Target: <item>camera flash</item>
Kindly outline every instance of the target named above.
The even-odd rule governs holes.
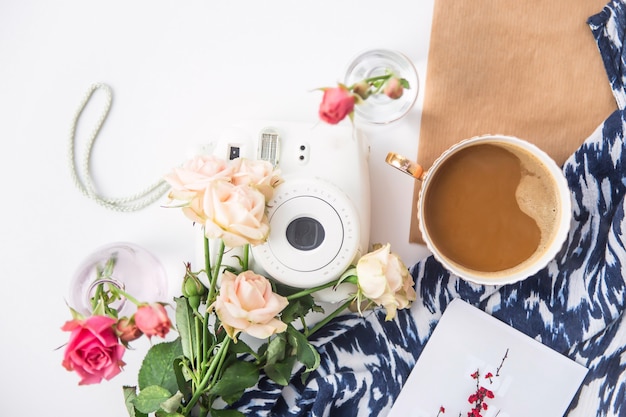
[[[257,159],[264,160],[270,162],[273,166],[277,166],[279,161],[280,149],[280,137],[278,133],[275,129],[270,128],[266,128],[260,132],[260,136]]]

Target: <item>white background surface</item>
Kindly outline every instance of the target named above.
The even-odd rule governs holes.
[[[69,124],[86,90],[94,82],[107,82],[114,90],[113,107],[94,151],[93,173],[100,190],[113,197],[125,196],[143,188],[189,156],[189,150],[238,119],[261,119],[315,122],[321,93],[311,90],[340,81],[351,57],[364,50],[379,47],[402,51],[414,62],[424,85],[433,0],[406,1],[336,0],[296,1],[126,1],[92,2],[76,0],[38,1],[0,0],[0,162],[3,202],[1,221],[3,298],[0,304],[0,417],[53,415],[102,417],[125,416],[120,386],[136,383],[136,371],[148,345],[136,344],[136,350],[125,353],[126,371],[101,385],[78,387],[78,377],[60,366],[67,335],[59,329],[70,316],[65,303],[70,279],[81,260],[99,246],[116,241],[129,241],[143,246],[160,258],[167,270],[173,296],[177,293],[185,261],[193,260],[194,245],[192,225],[179,213],[155,205],[133,214],[111,212],[82,196],[71,180],[67,157]],[[384,164],[387,151],[416,156],[423,89],[414,108],[404,120],[390,126],[365,129],[372,143],[371,169],[373,201],[372,242],[389,242],[409,266],[426,254],[421,246],[408,244],[413,181]],[[103,97],[97,94],[81,123],[77,140],[84,144]]]

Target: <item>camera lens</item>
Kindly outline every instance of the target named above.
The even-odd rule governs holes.
[[[323,226],[315,219],[308,217],[300,217],[290,222],[286,230],[286,237],[288,242],[296,249],[304,251],[310,251],[320,246],[324,240],[325,236],[325,231]]]

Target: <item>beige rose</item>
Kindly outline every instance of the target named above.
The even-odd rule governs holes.
[[[229,179],[233,172],[233,168],[226,160],[210,155],[198,155],[188,160],[181,166],[173,169],[171,173],[167,174],[164,178],[171,186],[174,191],[188,191],[195,192],[204,190],[210,182],[216,179]]]
[[[386,320],[392,320],[396,315],[397,309],[407,308],[416,298],[413,280],[407,268],[397,255],[390,252],[390,245],[386,244],[378,249],[365,255],[359,259],[356,267],[359,291],[362,295],[376,304],[384,306],[387,312]]]
[[[281,181],[279,173],[270,162],[262,160],[252,160],[244,158],[237,158],[230,163],[233,170],[232,181],[234,185],[248,185],[261,191],[268,201],[272,198],[274,189]]]
[[[203,205],[205,190],[209,184],[216,180],[222,180],[230,181],[233,169],[225,160],[209,155],[199,155],[187,161],[180,167],[175,168],[168,174],[163,177],[172,187],[168,195],[169,199],[181,202],[183,212],[190,220],[204,225],[206,218]]]
[[[263,243],[267,238],[269,231],[269,224],[265,209],[265,196],[259,191],[246,185],[237,186],[229,182],[223,181],[214,181],[209,184],[204,193],[202,209],[206,218],[204,223],[206,237],[211,238],[221,238],[226,246],[233,248],[249,244],[255,245]]]
[[[231,161],[231,166],[233,171],[232,180],[233,184],[238,185],[265,186],[276,187],[280,181],[279,171],[275,169],[273,165],[267,161],[242,158],[238,158]]]
[[[287,325],[275,317],[288,305],[288,300],[272,291],[272,286],[268,279],[251,271],[246,271],[236,276],[227,270],[222,276],[220,291],[213,306],[224,328],[230,337],[235,339],[240,332],[244,332],[254,337],[262,339],[267,338],[274,334],[286,331]]]

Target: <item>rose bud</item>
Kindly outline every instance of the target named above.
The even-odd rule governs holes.
[[[159,303],[153,303],[140,306],[135,313],[135,323],[140,330],[147,336],[150,338],[155,335],[163,337],[167,334],[172,326],[171,322],[163,305]]]
[[[142,333],[136,325],[133,318],[122,317],[124,318],[119,319],[115,327],[115,331],[119,338],[122,343],[126,345],[128,343],[141,337]]]
[[[384,88],[384,94],[388,96],[388,97],[392,99],[396,99],[400,98],[403,94],[404,88],[399,78],[393,77],[387,82]]]
[[[197,310],[206,294],[206,288],[196,275],[190,271],[190,267],[191,266],[187,265],[187,270],[185,276],[183,280],[182,288],[182,292],[183,296],[187,298],[192,308]]]
[[[353,112],[355,103],[355,98],[345,87],[328,88],[324,89],[324,93],[322,101],[319,108],[319,117],[328,124],[336,124],[338,123]]]
[[[358,95],[361,99],[365,100],[369,97],[371,93],[370,86],[369,84],[363,81],[360,81],[353,86],[352,91],[354,94]]]

